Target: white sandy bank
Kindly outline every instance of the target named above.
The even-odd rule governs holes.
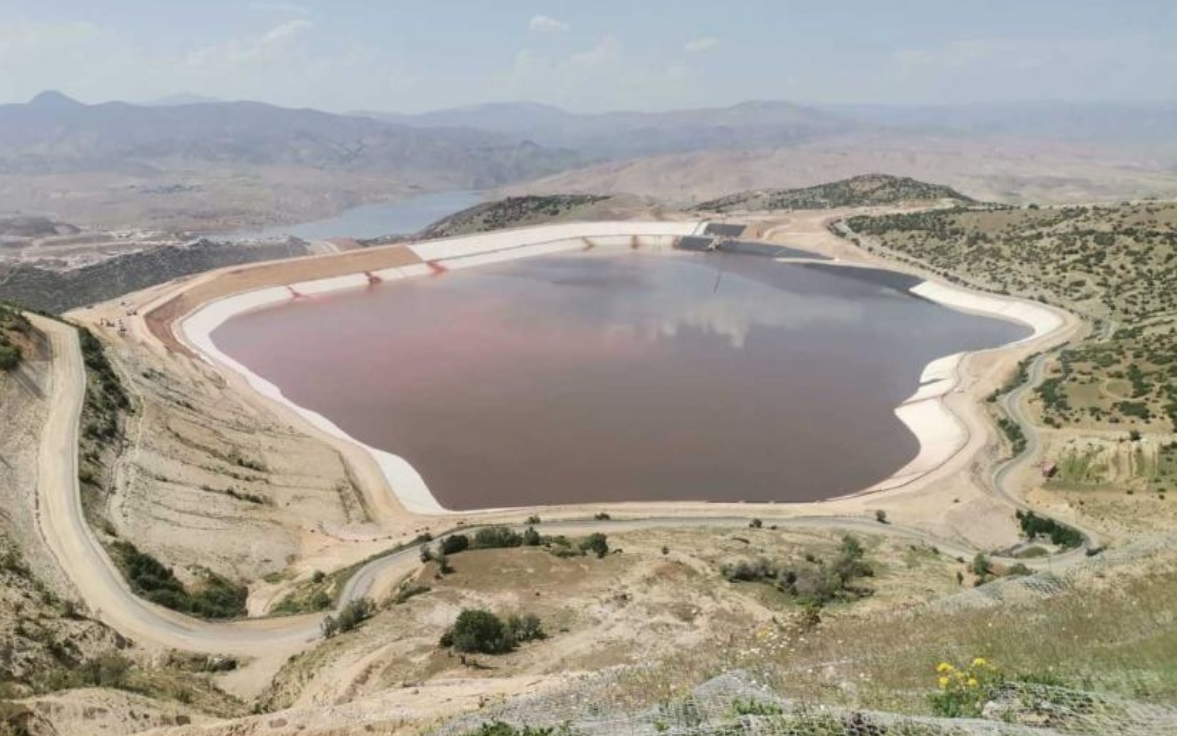
[[[920,448],[916,457],[890,477],[867,490],[876,491],[901,487],[937,468],[951,458],[969,442],[967,426],[945,405],[944,397],[956,389],[960,382],[959,367],[967,354],[957,353],[934,360],[925,367],[917,391],[895,410],[896,415],[917,437]],[[909,290],[913,294],[958,311],[1003,319],[1026,325],[1032,330],[1032,334],[1014,343],[994,349],[1002,350],[1049,335],[1066,323],[1057,311],[1035,302],[976,292],[939,282],[925,281]]]

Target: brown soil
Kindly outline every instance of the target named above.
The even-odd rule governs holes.
[[[410,265],[420,262],[420,258],[401,244],[361,250],[350,250],[339,253],[293,260],[273,262],[213,272],[190,280],[190,285],[151,309],[144,316],[147,327],[156,338],[170,350],[194,357],[172,332],[172,323],[199,306],[230,295],[252,290],[302,281]]]

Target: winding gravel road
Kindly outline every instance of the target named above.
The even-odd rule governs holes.
[[[86,522],[83,511],[78,476],[78,431],[85,390],[85,371],[76,330],[67,325],[35,315],[28,316],[49,339],[53,353],[49,407],[39,459],[37,519],[41,534],[94,616],[139,643],[203,653],[225,653],[248,657],[284,657],[302,649],[320,636],[320,615],[227,622],[209,622],[185,616],[140,599],[133,593]],[[971,558],[978,550],[910,528],[880,523],[872,517],[812,516],[786,519],[768,519],[768,523],[790,529],[852,530],[934,545],[943,553],[956,557]],[[543,530],[550,533],[622,532],[653,528],[696,527],[747,528],[752,511],[747,516],[646,518],[642,519],[544,521]],[[366,595],[379,580],[390,575],[411,573],[420,563],[416,545],[398,549],[365,564],[345,583],[339,605]],[[1057,568],[1085,557],[1082,549],[1045,559],[1024,561],[1026,565]],[[1016,462],[1024,462],[1026,454],[997,470],[995,481],[1004,482]],[[1016,396],[1010,396],[1010,412],[1021,421]],[[1021,504],[1002,488],[998,495],[1016,505]],[[1027,427],[1028,444],[1034,432]]]

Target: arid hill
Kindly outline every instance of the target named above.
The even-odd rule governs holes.
[[[58,314],[80,306],[103,301],[176,278],[227,266],[307,255],[310,251],[306,243],[292,238],[287,242],[249,245],[200,241],[191,245],[162,247],[112,258],[90,266],[63,272],[23,265],[0,271],[0,296],[24,307]]]
[[[693,204],[748,190],[799,188],[876,172],[940,183],[977,200],[1017,203],[1060,203],[1094,201],[1119,201],[1149,196],[1177,196],[1177,181],[1172,156],[1156,149],[1130,150],[1064,142],[899,131],[859,132],[788,145],[704,150],[603,162],[502,189],[501,195],[569,193],[631,194]]]

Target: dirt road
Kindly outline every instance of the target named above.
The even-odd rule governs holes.
[[[145,601],[133,593],[85,521],[77,472],[79,422],[85,391],[85,373],[77,335],[73,327],[30,314],[35,326],[49,338],[53,353],[52,396],[39,463],[37,519],[42,536],[96,618],[141,644],[206,653],[227,653],[277,664],[319,638],[319,615],[217,623],[196,620]],[[832,516],[771,520],[782,528],[848,530],[904,538],[929,544],[952,556],[970,557],[977,551],[912,528],[880,523],[872,518]],[[658,518],[615,520],[581,520],[545,522],[542,529],[549,533],[621,532],[660,527],[746,527],[748,515],[705,518]],[[340,604],[365,595],[380,581],[406,574],[419,566],[418,549],[412,546],[389,553],[362,566],[345,586]],[[1082,550],[1050,558],[1055,567],[1084,558]]]

